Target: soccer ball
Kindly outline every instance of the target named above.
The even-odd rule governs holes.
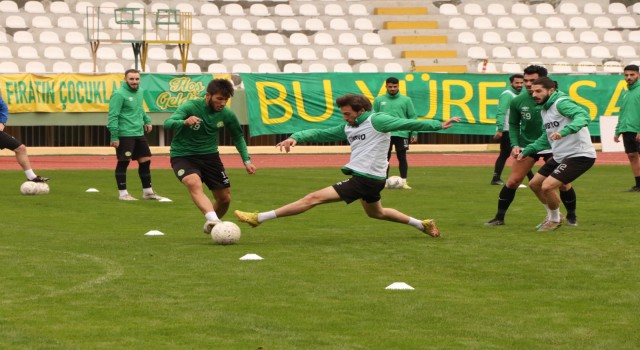
[[[20,187],[20,192],[24,195],[36,195],[38,190],[37,185],[37,183],[30,181],[25,181]]]
[[[237,243],[239,241],[241,234],[241,230],[234,222],[224,221],[215,225],[211,232],[211,236],[213,240],[216,244],[225,245],[229,245]]]
[[[402,188],[402,178],[398,176],[392,176],[388,178],[387,178],[385,187],[389,189],[398,189]]]
[[[41,195],[48,194],[50,190],[49,186],[47,183],[39,182],[40,183],[35,183],[36,187],[36,193],[37,195]]]

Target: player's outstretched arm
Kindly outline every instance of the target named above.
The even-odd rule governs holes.
[[[283,147],[285,151],[287,153],[289,153],[291,148],[294,147],[297,143],[297,141],[296,140],[292,138],[289,138],[276,144],[276,147],[279,147],[282,153]]]
[[[442,129],[447,129],[453,126],[454,124],[452,123],[456,123],[461,121],[461,118],[459,117],[453,117],[442,123]]]

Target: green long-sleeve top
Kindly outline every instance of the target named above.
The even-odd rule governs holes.
[[[542,118],[540,114],[540,108],[536,103],[532,96],[523,88],[522,92],[512,100],[509,109],[509,135],[511,147],[519,146],[523,148],[537,140],[543,132],[541,128],[542,122]]]
[[[240,124],[234,112],[226,106],[219,112],[215,111],[207,105],[204,98],[199,98],[183,103],[164,123],[164,127],[170,129],[175,129],[176,132],[170,146],[170,156],[174,157],[179,156],[188,156],[213,154],[218,152],[218,143],[219,133],[221,128],[226,128],[230,134],[233,142],[240,155],[245,162],[250,160],[245,139],[244,138]],[[186,126],[183,121],[192,116],[200,117],[200,123],[192,126]]]
[[[392,95],[386,93],[385,95],[381,95],[375,98],[373,104],[372,112],[384,112],[397,118],[417,120],[418,117],[413,104],[411,98],[400,94]],[[391,136],[406,138],[411,138],[411,132],[407,130],[392,131]]]
[[[120,136],[144,136],[144,125],[151,124],[151,119],[144,110],[143,105],[143,94],[141,90],[132,90],[126,82],[123,82],[120,88],[113,93],[110,99],[108,113],[107,127],[110,132],[110,141],[118,141]]]
[[[356,119],[358,126],[352,126],[348,123],[325,129],[312,129],[296,132],[290,136],[298,142],[324,142],[348,140],[351,148],[350,162],[341,169],[343,173],[349,175],[357,175],[381,180],[385,179],[388,165],[387,155],[390,141],[390,132],[399,130],[420,131],[434,131],[442,129],[442,122],[431,120],[418,120],[400,119],[385,113],[377,113],[365,112]]]
[[[512,100],[517,96],[518,96],[519,92],[512,87],[509,87],[507,90],[503,91],[499,97],[498,101],[498,105],[495,117],[496,121],[496,132],[509,131],[509,125],[510,105]]]
[[[624,91],[621,96],[622,103],[621,104],[618,120],[615,131],[615,136],[617,137],[624,132],[629,132],[640,133],[640,80],[628,87],[628,91]]]

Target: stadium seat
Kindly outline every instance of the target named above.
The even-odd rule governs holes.
[[[3,0],[5,1],[0,1],[0,13],[19,13],[20,11],[16,2],[9,0]]]
[[[522,73],[522,69],[520,64],[515,62],[507,62],[503,63],[501,68],[501,72],[511,74],[518,73]]]
[[[608,6],[608,13],[614,15],[625,15],[629,14],[625,4],[617,2],[615,3],[610,3]]]
[[[593,31],[582,31],[579,36],[579,40],[581,43],[592,44],[600,43],[601,41],[599,38],[597,33]]]
[[[638,58],[638,55],[634,47],[629,45],[622,45],[617,47],[616,56],[620,58],[629,59],[633,59]]]
[[[532,42],[540,44],[549,44],[554,42],[549,32],[541,30],[542,31],[537,31],[533,32],[532,37]]]
[[[5,20],[5,26],[6,28],[19,29],[24,29],[28,28],[27,24],[23,17],[19,15],[10,15],[12,16],[7,16]]]
[[[506,17],[502,17],[498,18],[496,25],[497,28],[506,29],[515,29],[519,28],[515,21],[512,17],[510,17],[504,16]]]
[[[370,15],[368,10],[367,9],[364,4],[358,3],[353,3],[355,4],[350,4],[347,11],[349,15],[354,16],[368,16]]]
[[[323,48],[322,57],[323,59],[330,60],[343,60],[344,58],[340,50],[335,47],[328,47],[324,49]]]
[[[489,15],[496,16],[507,16],[508,14],[503,4],[501,3],[490,3],[487,7],[487,12]]]
[[[257,4],[252,4],[249,8],[249,14],[253,16],[262,17],[267,17],[271,15],[267,6],[263,4],[259,3],[255,3]]]
[[[278,67],[274,65],[275,64],[269,62],[265,62],[258,65],[258,73],[279,73]]]
[[[208,46],[213,44],[209,35],[205,32],[197,32],[192,34],[192,45],[201,46]]]
[[[90,60],[92,57],[92,55],[88,48],[84,46],[75,46],[70,49],[69,53],[70,57],[76,60]]]
[[[531,15],[531,10],[530,12],[529,6],[523,3],[516,3],[512,5],[511,10],[512,15],[525,16]]]
[[[351,28],[348,22],[343,18],[334,18],[330,20],[329,24],[329,28],[333,30],[337,30],[342,31],[342,30],[346,31],[351,30]]]
[[[281,61],[290,61],[294,60],[294,58],[289,48],[285,47],[279,47],[274,49],[272,55],[274,59]]]
[[[616,61],[608,61],[603,63],[603,72],[612,73],[616,73],[620,74],[623,73],[623,66],[620,62]]]
[[[229,71],[225,65],[220,63],[211,63],[213,64],[209,64],[207,71],[211,73],[225,74],[230,72]]]
[[[603,41],[607,43],[622,43],[626,42],[622,36],[621,32],[619,31],[614,30],[610,30],[606,32],[605,32],[603,36]]]
[[[576,43],[577,41],[574,36],[573,32],[569,31],[561,31],[557,32],[555,37],[555,41],[559,43]]]
[[[376,64],[369,62],[363,62],[365,63],[361,63],[358,67],[358,72],[363,73],[374,73],[379,72],[378,66]]]
[[[128,2],[124,7],[126,8],[139,9],[144,11],[147,8],[146,5],[140,2],[136,1],[131,1],[133,2]],[[119,7],[121,7],[120,5]]]
[[[303,69],[301,65],[296,63],[288,63],[284,65],[283,69],[283,73],[303,73]]]
[[[256,61],[262,61],[269,60],[269,56],[267,52],[264,48],[260,47],[251,47],[247,52],[247,57],[249,60]]]
[[[575,3],[567,2],[563,2],[559,5],[558,10],[559,14],[567,15],[580,15],[580,12],[577,5]]]
[[[203,47],[198,50],[196,55],[197,59],[201,60],[210,61],[219,61],[220,59],[218,53],[215,48],[211,47]]]
[[[600,4],[595,2],[589,2],[584,4],[583,11],[585,14],[592,15],[600,15],[604,14],[604,12]]]
[[[353,72],[353,70],[352,66],[347,63],[341,62],[336,64],[333,67],[333,71],[336,72],[343,72],[347,73],[349,72]]]
[[[50,12],[57,15],[66,15],[71,13],[69,6],[66,2],[60,1],[54,1],[50,3],[49,12]]]
[[[224,32],[222,33],[218,33],[215,38],[215,42],[217,45],[228,46],[235,46],[238,44],[232,34]]]
[[[324,46],[328,46],[335,45],[333,38],[330,34],[323,32],[317,32],[313,37],[313,43],[316,45]]]
[[[314,73],[324,73],[328,72],[328,68],[327,67],[324,63],[318,62],[314,62],[309,65],[307,69],[307,72]]]
[[[52,72],[55,73],[73,73],[74,71],[73,67],[69,62],[63,61],[57,61],[59,62],[54,62],[52,66]]]
[[[317,60],[319,59],[314,49],[308,47],[298,48],[296,57],[300,60],[307,61]]]
[[[285,40],[283,35],[278,33],[268,33],[265,37],[265,43],[266,45],[277,46],[282,46],[286,45]]]
[[[340,5],[336,4],[328,4],[326,5],[325,5],[323,13],[327,16],[345,16],[345,13],[343,9]]]
[[[202,72],[201,68],[198,64],[192,63],[187,63],[186,68],[184,71],[186,73],[194,73],[198,74]],[[179,70],[182,70],[182,66],[180,63],[179,68]]]
[[[317,8],[314,4],[301,4],[298,10],[298,13],[302,16],[319,16],[320,14]]]
[[[494,27],[491,21],[488,17],[480,16],[482,17],[475,17],[473,21],[473,26],[475,29],[479,29],[483,30],[488,29],[493,29]]]
[[[135,60],[135,56],[133,50],[134,49],[130,46],[126,46],[122,49],[120,57],[124,60],[131,61],[131,60]]]
[[[372,54],[374,59],[393,59],[395,58],[393,54],[389,48],[385,46],[379,46],[381,47],[377,47],[374,49]]]
[[[25,72],[27,72],[37,74],[42,74],[47,72],[47,70],[43,62],[39,61],[27,61],[25,65]]]
[[[569,58],[580,59],[587,58],[587,55],[585,49],[581,46],[571,46],[566,49],[566,57]]]
[[[383,70],[385,72],[391,72],[389,73],[398,72],[396,73],[404,72],[405,70],[400,63],[396,62],[389,62],[384,65]]]
[[[31,21],[31,27],[41,29],[49,29],[53,28],[53,25],[50,18],[47,16],[34,16]]]
[[[105,64],[104,71],[106,73],[121,73],[125,71],[126,70],[124,66],[119,62],[109,62]]]
[[[632,16],[619,16],[617,20],[617,27],[625,29],[637,29],[638,25],[635,20]]]
[[[253,29],[252,26],[251,22],[246,18],[242,17],[238,17],[233,19],[231,25],[232,29],[240,31],[249,31]]]
[[[544,27],[550,29],[563,29],[567,28],[562,18],[558,16],[550,16],[545,19],[545,22]]]
[[[440,15],[451,16],[456,16],[460,14],[456,6],[452,4],[449,3],[445,3],[439,6],[439,13]]]
[[[513,56],[509,48],[502,46],[497,46],[492,49],[492,57],[496,59],[509,59],[513,58]]]
[[[304,25],[304,29],[308,31],[322,31],[326,30],[325,24],[324,23],[321,19],[317,18],[308,18],[310,19],[306,19]]]
[[[479,43],[474,33],[470,31],[463,31],[459,33],[458,32],[458,36],[457,41],[462,44],[477,44]]]
[[[93,73],[94,71],[94,66],[93,62],[80,62],[78,65],[77,71],[80,73]],[[99,67],[95,67],[95,72],[100,72]]]
[[[632,31],[629,31],[627,39],[629,42],[640,43],[640,30],[636,30]]]
[[[15,62],[7,61],[3,61],[1,62],[0,63],[0,73],[20,73],[20,68]]]
[[[258,35],[252,32],[246,32],[241,34],[240,38],[240,42],[242,45],[249,46],[257,46],[262,45],[262,43]]]
[[[368,60],[369,58],[368,54],[367,53],[363,48],[359,47],[350,47],[347,53],[347,58],[353,60]]]
[[[610,58],[614,56],[610,53],[610,51],[607,47],[600,45],[595,46],[591,47],[590,53],[590,57],[595,58]]]
[[[245,58],[242,52],[239,48],[235,47],[227,47],[223,49],[222,54],[222,58],[223,60],[236,61],[244,60]]]
[[[113,48],[102,46],[98,48],[96,55],[99,61],[100,60],[118,60],[117,54]]]
[[[25,31],[15,31],[13,35],[13,42],[19,44],[33,44],[36,42],[35,41],[31,32]]]
[[[235,63],[231,68],[231,73],[236,73],[234,74],[243,73],[251,73],[252,71],[251,67],[248,64],[244,63]]]
[[[498,72],[497,68],[495,64],[496,63],[483,61],[484,62],[479,62],[477,66],[477,72],[480,73],[498,73]]]
[[[473,16],[485,15],[481,7],[478,3],[474,3],[472,2],[463,5],[463,14]]]
[[[154,1],[153,1],[150,6],[150,9],[151,13],[156,13],[160,10],[167,10],[171,8],[168,4],[162,2]],[[219,15],[219,14],[220,13],[216,14]]]
[[[169,74],[176,73],[176,68],[173,64],[166,62],[160,62],[156,65],[155,72],[160,73],[165,73]]]
[[[298,21],[294,18],[285,18],[281,20],[280,24],[280,28],[285,31],[295,32],[299,32],[303,30],[302,29]]]
[[[518,58],[529,59],[537,58],[539,57],[536,52],[534,48],[527,46],[519,46],[516,51],[516,55]]]
[[[216,31],[220,31],[227,30],[228,28],[225,22],[225,21],[220,18],[215,17],[208,20],[207,21],[206,25],[207,29]]]
[[[0,59],[12,59],[13,57],[12,51],[11,51],[10,47],[3,45],[1,46],[0,47]]]
[[[289,38],[289,42],[291,46],[306,46],[310,45],[309,38],[303,33],[292,33],[290,37]]]
[[[511,31],[507,33],[506,42],[516,44],[525,44],[529,42],[523,33],[519,31]]]
[[[591,27],[587,21],[586,18],[582,17],[571,17],[569,20],[569,28],[576,29],[590,29]]]
[[[467,23],[465,19],[461,17],[453,17],[449,19],[448,23],[448,27],[452,29],[462,30],[463,29],[468,29],[470,28]]]
[[[295,16],[295,14],[292,8],[289,4],[278,4],[274,7],[273,12],[275,16],[285,17],[288,17]]]
[[[0,43],[5,44],[3,43],[8,43],[7,37],[5,32],[1,31],[0,32]]]
[[[338,39],[338,43],[339,45],[352,46],[359,45],[359,42],[357,38],[354,33],[350,32],[344,32],[339,34]]]
[[[467,53],[467,57],[474,59],[486,59],[488,56],[484,48],[485,47],[477,46],[473,46],[468,48]]]
[[[544,46],[541,50],[541,57],[549,59],[556,59],[563,58],[558,47],[554,46]]]
[[[614,27],[610,17],[604,16],[599,16],[593,19],[593,27],[595,28],[606,29],[610,29]]]
[[[147,58],[150,60],[159,61],[165,61],[169,59],[167,52],[164,48],[160,47],[150,47],[147,54],[148,54]]]
[[[544,16],[555,15],[556,13],[555,9],[554,8],[551,4],[547,3],[540,3],[535,6],[535,12],[537,15]]]
[[[640,14],[640,2],[637,2],[632,5],[631,13],[636,14]]]
[[[60,46],[47,46],[42,53],[42,56],[47,59],[54,60],[63,60],[68,57],[65,56],[64,51]]]
[[[504,43],[498,32],[492,31],[487,31],[483,33],[482,38],[482,42],[488,44],[492,45],[495,44],[500,44]]]
[[[205,3],[200,7],[200,11],[199,11],[202,16],[218,16],[221,14],[217,5],[213,3]],[[151,12],[157,12],[155,11],[151,10],[153,11]],[[175,68],[174,66],[174,70],[175,72]],[[155,1],[152,4],[153,7],[153,4]]]
[[[56,25],[58,28],[67,29],[78,29],[79,27],[75,18],[71,16],[62,16],[57,18]]]
[[[21,46],[17,48],[17,57],[20,58],[30,60],[35,60],[40,59],[40,57],[36,49],[32,46]]]
[[[75,3],[74,8],[75,13],[79,14],[86,15],[87,12],[89,8],[91,8],[95,7],[94,4],[88,1],[79,1]]]
[[[526,16],[521,19],[521,27],[527,29],[541,29],[542,27],[539,22],[538,18],[531,16]]]
[[[562,61],[558,61],[553,64],[551,68],[551,72],[554,73],[561,73],[563,74],[572,73],[572,67],[568,62]]]
[[[41,32],[38,38],[38,42],[45,44],[58,44],[62,43],[57,33],[52,31],[45,31]]]
[[[87,43],[87,41],[83,33],[75,31],[70,31],[65,34],[65,43],[73,45],[82,45]]]
[[[360,17],[362,18],[357,18],[354,22],[354,29],[359,30],[370,31],[374,31],[376,30],[373,24],[369,18],[365,17]]]

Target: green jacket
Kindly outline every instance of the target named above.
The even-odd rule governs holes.
[[[537,140],[542,134],[542,118],[540,114],[540,108],[536,103],[532,96],[523,88],[521,93],[512,100],[509,110],[509,135],[511,147],[519,146],[523,148]]]
[[[176,131],[170,147],[170,157],[214,154],[218,152],[218,139],[221,128],[226,128],[229,132],[237,150],[245,162],[250,160],[245,139],[239,122],[234,112],[226,106],[219,113],[211,109],[206,103],[204,97],[184,102],[164,123],[164,127],[168,129],[175,129]],[[200,123],[192,126],[186,126],[183,121],[191,116],[195,116],[201,119]]]
[[[501,132],[509,130],[509,125],[510,105],[512,100],[517,96],[518,96],[519,92],[510,86],[507,90],[503,91],[499,97],[497,110],[495,118],[496,120],[496,132]],[[505,129],[505,121],[507,126]]]
[[[624,91],[621,96],[621,100],[622,100],[618,119],[618,123],[615,130],[615,136],[617,137],[624,132],[629,132],[640,133],[640,80],[628,87],[628,91]]]
[[[111,134],[110,141],[118,141],[120,136],[144,136],[144,125],[151,124],[151,119],[144,110],[143,105],[143,94],[141,90],[132,90],[126,82],[123,82],[120,88],[113,93],[110,99],[109,105],[107,127]]]
[[[411,98],[400,94],[391,95],[388,93],[381,95],[375,98],[373,104],[373,112],[383,112],[388,114],[397,118],[417,120],[418,117],[413,104]],[[411,138],[411,132],[406,130],[402,130],[391,132],[391,136],[406,138]]]

